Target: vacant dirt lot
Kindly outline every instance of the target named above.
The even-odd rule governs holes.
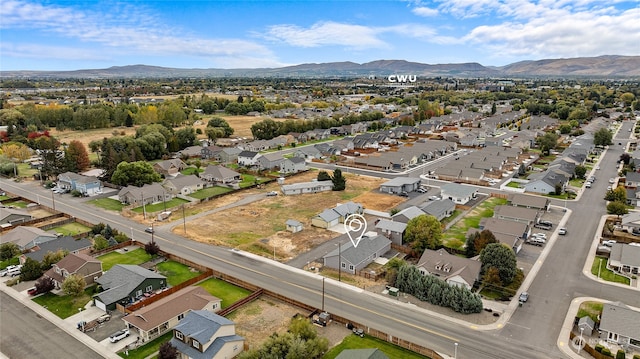
[[[248,250],[254,252],[272,255],[274,246],[279,260],[287,260],[337,235],[333,232],[311,226],[311,218],[326,209],[333,207],[337,204],[352,201],[363,204],[364,208],[387,211],[395,207],[404,200],[403,198],[379,193],[376,188],[385,180],[373,177],[345,174],[347,181],[347,189],[342,192],[328,192],[291,196],[267,197],[250,204],[229,209],[200,218],[187,224],[188,237],[198,241]],[[257,191],[279,190],[278,184],[270,184],[267,188],[224,197],[206,205],[219,207],[232,202]],[[300,221],[304,227],[303,231],[293,234],[285,230],[285,222],[288,218]],[[287,183],[305,182],[317,177],[317,171],[310,171],[304,174],[287,179]],[[176,226],[173,231],[182,234],[182,226]]]
[[[279,301],[269,297],[262,297],[244,306],[227,317],[236,323],[236,333],[241,336],[245,337],[251,348],[259,347],[272,333],[282,333],[286,332],[291,319],[297,314],[307,317],[310,313],[303,310]],[[324,327],[315,327],[319,335],[325,337],[329,340],[329,346],[332,347],[340,343],[350,332],[342,325],[337,324]]]

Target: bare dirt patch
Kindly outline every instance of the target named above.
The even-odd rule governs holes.
[[[259,346],[270,336],[274,333],[285,333],[288,329],[289,324],[292,318],[297,314],[307,317],[310,313],[294,306],[289,305],[269,297],[264,296],[239,309],[227,317],[235,322],[237,334],[246,338],[251,349]],[[329,341],[329,347],[333,347],[342,341],[351,332],[344,327],[346,326],[333,321],[331,324],[325,327],[315,327],[319,336],[326,337]]]
[[[404,200],[398,196],[388,195],[377,192],[378,186],[386,180],[372,177],[350,174],[345,174],[347,181],[347,190],[338,192],[332,191],[306,195],[267,197],[250,204],[232,208],[202,217],[187,224],[187,237],[201,242],[238,248],[263,254],[272,254],[275,246],[278,260],[287,260],[336,236],[334,232],[311,226],[311,218],[324,210],[349,201],[360,203],[366,208],[387,211],[395,207]],[[245,196],[260,191],[279,190],[278,185],[273,183],[262,189],[243,192],[226,196],[212,204],[204,204],[204,206],[219,206],[239,200]],[[303,223],[304,230],[295,234],[285,231],[285,221],[289,219],[293,219]],[[311,171],[288,179],[286,183],[307,182],[317,177],[317,171]],[[181,225],[173,229],[175,233],[184,233]]]

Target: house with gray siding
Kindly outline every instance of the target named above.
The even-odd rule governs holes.
[[[396,177],[380,185],[380,192],[388,193],[393,194],[400,194],[403,192],[412,192],[416,190],[420,187],[421,182],[421,178],[403,177]]]
[[[316,181],[286,184],[281,185],[281,190],[284,195],[296,195],[312,193],[317,193],[327,191],[331,191],[333,188],[333,183],[330,179],[325,181]]]
[[[441,186],[441,192],[442,198],[447,198],[453,201],[454,203],[463,205],[476,198],[477,192],[477,188],[471,186],[453,183],[449,183]]]
[[[323,257],[324,266],[335,269],[339,269],[348,273],[354,274],[364,268],[377,258],[382,256],[391,249],[391,240],[382,235],[376,235],[372,237],[363,237],[359,242],[356,248],[351,241],[341,245],[340,247],[330,252]]]
[[[105,311],[116,309],[116,304],[120,304],[126,306],[135,302],[143,298],[145,293],[151,293],[166,288],[168,285],[165,276],[136,265],[129,265],[117,264],[102,275],[96,282],[102,287],[103,291],[94,296],[94,304],[99,308]]]
[[[0,244],[11,243],[15,243],[21,251],[31,249],[43,243],[57,239],[58,237],[54,234],[46,232],[40,228],[27,226],[18,226],[10,231],[0,234]]]
[[[407,225],[406,223],[394,221],[389,219],[381,219],[375,224],[375,228],[378,233],[390,239],[394,244],[401,245],[403,244],[403,235]]]
[[[0,207],[0,225],[14,225],[28,221],[34,219],[26,210],[17,208],[12,208]]]
[[[448,199],[444,199],[436,201],[428,201],[423,204],[420,208],[423,212],[434,217],[440,221],[450,216],[454,213],[456,206],[452,200]]]
[[[233,170],[223,166],[219,165],[210,165],[205,168],[204,172],[200,174],[200,178],[209,182],[224,184],[234,183],[238,182],[242,180],[241,174]]]
[[[600,339],[619,345],[623,347],[628,347],[632,350],[640,350],[640,312],[634,310],[620,302],[603,303],[603,306],[599,328],[600,334]]]
[[[80,192],[82,195],[89,196],[97,194],[102,191],[102,183],[98,178],[90,176],[86,176],[79,174],[71,172],[66,172],[58,175],[58,187],[66,189],[70,191],[74,190]]]
[[[173,336],[170,342],[178,351],[178,359],[219,359],[234,358],[243,351],[245,338],[235,334],[235,324],[231,320],[211,312],[204,310],[194,310],[187,313],[183,319],[173,329]]]

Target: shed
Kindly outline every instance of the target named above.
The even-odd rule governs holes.
[[[302,231],[303,227],[302,223],[296,220],[290,219],[289,219],[285,222],[286,226],[286,230],[292,232],[292,233],[296,233]]]
[[[591,336],[593,331],[595,328],[595,323],[589,316],[585,316],[581,318],[580,318],[578,322],[578,327],[579,329],[583,329],[583,335],[590,336]]]

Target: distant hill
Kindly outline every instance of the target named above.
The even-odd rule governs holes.
[[[144,65],[116,66],[104,69],[93,69],[69,71],[0,71],[0,78],[160,78],[183,77],[307,77],[311,78],[338,77],[348,78],[352,77],[373,76],[380,77],[395,74],[409,74],[424,77],[455,77],[462,78],[485,77],[509,77],[514,78],[547,77],[626,78],[640,78],[640,56],[608,56],[542,60],[519,62],[500,67],[489,67],[476,63],[440,64],[429,64],[410,62],[403,60],[379,60],[361,64],[352,62],[310,63],[278,68],[234,69],[192,69],[172,68]]]

